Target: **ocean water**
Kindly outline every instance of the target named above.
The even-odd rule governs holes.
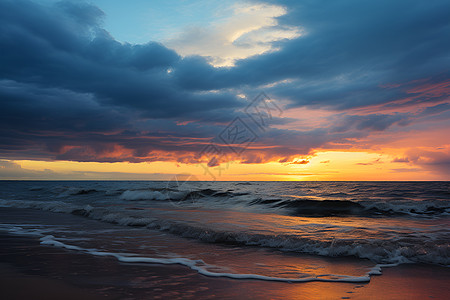
[[[368,282],[373,275],[380,275],[384,267],[394,267],[400,264],[425,264],[450,266],[450,182],[180,182],[122,181],[118,182],[92,181],[0,181],[0,206],[23,210],[22,218],[0,220],[0,230],[13,234],[38,236],[43,246],[58,247],[99,257],[112,257],[123,263],[155,264],[178,264],[207,276],[240,279],[271,280],[293,282],[320,281],[353,282]]]

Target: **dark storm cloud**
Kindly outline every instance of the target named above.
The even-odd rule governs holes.
[[[139,45],[123,44],[116,41],[101,26],[103,13],[99,8],[82,2],[61,2],[49,8],[26,0],[11,1],[1,0],[0,5],[0,96],[2,108],[0,112],[1,153],[3,157],[18,158],[56,158],[60,159],[104,161],[139,160],[153,151],[198,151],[201,146],[184,143],[182,139],[207,139],[215,134],[214,127],[191,124],[177,127],[176,122],[191,121],[211,123],[216,122],[227,122],[234,110],[242,104],[231,92],[195,92],[185,91],[174,83],[168,71],[181,60],[177,53],[156,42]],[[128,149],[127,154],[112,156],[108,153],[116,152]],[[179,142],[170,141],[182,138]]]
[[[442,84],[448,77],[450,28],[447,22],[450,4],[443,1],[428,3],[417,1],[349,1],[337,3],[330,1],[281,1],[289,13],[279,19],[280,26],[300,26],[306,34],[296,39],[277,42],[279,50],[238,61],[234,67],[214,68],[201,56],[184,57],[156,42],[139,45],[117,42],[102,26],[104,14],[99,8],[81,1],[63,1],[49,7],[25,0],[0,0],[0,158],[61,159],[83,161],[145,161],[168,160],[183,162],[199,162],[198,154],[236,116],[246,117],[241,110],[249,103],[236,97],[236,92],[257,95],[263,85],[289,79],[264,89],[272,96],[291,100],[290,106],[330,107],[341,110],[378,104],[389,106],[392,101],[408,97],[407,103],[419,103],[425,101],[442,101],[448,94]],[[403,113],[354,115],[350,112],[337,115],[325,127],[303,132],[273,128],[258,133],[258,140],[243,153],[242,163],[259,163],[274,160],[287,162],[331,143],[355,143],[352,139],[366,137],[373,131],[381,131],[405,125],[419,117],[433,117],[448,109],[448,104],[437,104],[423,110],[421,115]],[[291,119],[273,118],[271,125],[289,124]],[[427,87],[417,88],[415,80],[426,78],[419,83]],[[444,91],[430,93],[430,89]]]
[[[51,8],[46,8],[28,1],[1,1],[0,6],[0,29],[2,54],[0,58],[1,69],[0,74],[2,78],[23,82],[31,82],[42,86],[63,88],[82,93],[91,93],[101,102],[144,110],[144,116],[152,117],[173,118],[223,108],[234,108],[240,103],[230,93],[212,94],[197,94],[184,91],[173,83],[168,72],[180,59],[176,53],[160,44],[152,42],[144,45],[122,44],[113,39],[100,25],[101,11],[96,7],[81,3],[63,2]]]
[[[337,107],[341,109],[382,103],[405,97],[405,92],[401,89],[393,88],[387,89],[382,85],[390,83],[406,83],[412,80],[427,78],[435,81],[448,80],[450,60],[450,30],[447,19],[450,14],[450,3],[446,1],[434,1],[430,3],[419,1],[322,1],[272,1],[276,4],[284,4],[288,9],[288,14],[279,18],[280,24],[290,26],[301,26],[305,33],[299,38],[279,43],[280,51],[257,56],[238,61],[235,68],[215,70],[200,59],[184,62],[177,74],[180,84],[186,83],[187,69],[196,71],[186,87],[195,89],[229,87],[240,85],[250,89],[256,86],[286,79],[295,79],[291,84],[287,83],[267,90],[271,95],[281,96],[292,100],[292,106],[312,105]]]
[[[99,132],[106,132],[120,129],[127,125],[128,120],[124,115],[123,110],[114,110],[111,106],[106,110],[99,104],[91,94],[76,93],[72,91],[58,88],[40,88],[32,84],[26,84],[5,80],[0,81],[0,97],[2,100],[2,109],[0,112],[0,126],[5,129],[11,126],[10,130],[31,131],[80,132],[86,131]]]
[[[133,111],[111,106],[106,107],[99,104],[92,95],[76,93],[68,90],[53,88],[39,88],[30,84],[24,84],[11,81],[0,81],[0,96],[3,108],[0,112],[0,154],[5,157],[16,158],[27,158],[34,157],[32,149],[36,149],[41,156],[62,159],[88,161],[123,161],[157,160],[157,156],[148,155],[153,151],[169,151],[173,152],[200,151],[201,145],[196,145],[194,141],[200,142],[215,133],[210,126],[199,126],[195,124],[188,124],[184,126],[178,126],[169,120],[145,120],[140,124],[136,123],[132,118],[138,114]],[[123,153],[113,153],[122,150],[130,150]],[[174,160],[173,155],[166,158]]]
[[[395,124],[402,125],[404,126],[408,124],[410,116],[409,114],[398,114],[379,114],[361,115],[363,116],[355,115],[349,115],[341,116],[338,122],[332,130],[332,131],[337,132],[343,132],[352,130],[357,129],[357,130],[380,131],[384,131],[389,127]]]

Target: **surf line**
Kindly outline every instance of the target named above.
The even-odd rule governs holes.
[[[233,279],[248,279],[294,283],[319,281],[320,282],[338,282],[355,283],[370,282],[370,277],[373,275],[381,275],[381,268],[397,266],[399,264],[378,264],[363,276],[355,276],[328,274],[318,275],[316,277],[302,278],[286,278],[276,277],[254,274],[245,274],[210,272],[205,268],[209,267],[216,267],[206,263],[202,260],[195,260],[179,257],[181,258],[160,258],[144,257],[133,254],[120,254],[111,252],[99,251],[96,249],[89,249],[63,243],[56,240],[54,236],[48,235],[40,238],[40,244],[63,248],[70,250],[79,251],[96,256],[113,257],[121,262],[128,263],[174,264],[183,265],[205,276],[212,277],[223,277]]]

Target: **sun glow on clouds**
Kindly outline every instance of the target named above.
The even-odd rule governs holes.
[[[176,36],[164,42],[167,46],[174,49],[183,56],[196,55],[207,57],[212,65],[216,67],[233,66],[235,61],[241,59],[271,51],[278,50],[273,46],[273,42],[279,41],[285,39],[293,39],[301,36],[301,29],[297,27],[280,26],[276,18],[285,15],[287,12],[285,8],[281,6],[265,4],[258,4],[240,3],[234,5],[229,9],[221,13],[230,15],[220,19],[220,21],[207,27],[192,26],[187,28]]]
[[[207,155],[200,155],[205,146],[227,128],[236,117],[247,118],[244,108],[262,90],[282,108],[283,114],[272,119],[266,130],[257,131],[258,138],[237,155],[231,154],[211,163],[211,172],[227,164],[231,166],[214,180],[447,180],[450,175],[450,147],[448,136],[450,121],[450,83],[447,65],[450,42],[444,38],[450,31],[443,13],[450,5],[443,0],[425,9],[419,0],[407,4],[385,0],[366,2],[353,0],[346,4],[324,5],[317,1],[285,1],[285,6],[249,1],[244,2],[211,0],[185,1],[174,0],[156,1],[139,0],[128,2],[104,0],[75,1],[43,0],[0,1],[0,79],[0,179],[129,179],[166,180],[175,175],[194,174],[198,180],[211,180],[199,164],[211,162]]]
[[[215,178],[211,178],[199,164],[186,164],[170,162],[132,163],[121,162],[115,163],[22,160],[14,161],[0,161],[0,179],[10,179],[7,175],[11,175],[11,179],[36,179],[44,180],[48,179],[77,180],[128,180],[132,179],[145,180],[173,180],[176,175],[179,180],[207,180],[230,181],[242,180],[246,181],[265,180],[303,181],[308,180],[326,181],[353,180],[373,180],[377,181],[392,180],[438,180],[439,176],[434,176],[431,172],[411,163],[407,157],[399,157],[392,153],[371,153],[363,151],[328,151],[324,150],[307,157],[299,157],[296,163],[289,162],[285,163],[273,162],[249,164],[242,164],[238,161],[229,162],[228,166],[223,165],[219,174],[219,167],[208,168],[211,174],[215,174]]]

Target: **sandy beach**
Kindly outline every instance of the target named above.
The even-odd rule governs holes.
[[[283,283],[252,280],[236,280],[203,276],[183,266],[149,264],[144,266],[140,264],[122,264],[111,258],[104,257],[100,258],[76,252],[40,245],[38,240],[29,237],[0,234],[0,272],[1,282],[0,295],[2,299],[81,299],[182,299],[447,299],[450,292],[450,269],[442,267],[419,265],[404,265],[393,268],[385,268],[382,276],[373,276],[370,282],[365,284],[312,282],[308,283]]]

